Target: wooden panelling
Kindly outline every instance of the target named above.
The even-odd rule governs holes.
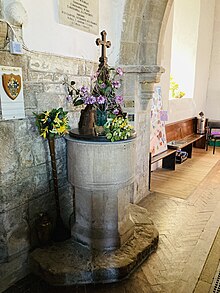
[[[196,118],[189,118],[191,119],[187,119],[183,120],[168,124],[165,126],[167,142],[169,142],[173,140],[179,140],[190,135],[194,133],[196,133]]]

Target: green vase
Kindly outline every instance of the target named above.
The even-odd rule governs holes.
[[[96,125],[99,126],[104,126],[104,125],[107,121],[107,111],[103,110],[105,111],[103,111],[99,109],[97,109],[96,112]]]
[[[101,136],[105,135],[104,125],[107,121],[107,112],[105,111],[103,111],[99,109],[96,110],[96,114],[95,131],[97,136]]]

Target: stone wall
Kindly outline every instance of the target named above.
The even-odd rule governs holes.
[[[174,0],[126,0],[125,5],[123,21],[123,31],[121,39],[120,50],[120,58],[119,60],[121,64],[130,65],[154,65],[158,64],[158,60],[159,58],[158,54],[160,43],[161,33],[161,26],[165,25],[163,22],[164,14],[169,11],[171,5]],[[162,32],[163,35],[163,29]]]
[[[53,193],[53,184],[48,142],[40,137],[36,128],[33,112],[37,113],[54,108],[62,107],[69,112],[70,126],[76,128],[79,116],[79,110],[74,109],[72,105],[66,102],[66,93],[62,83],[64,79],[75,80],[78,85],[89,84],[91,73],[96,70],[96,65],[91,62],[77,59],[44,54],[27,52],[23,55],[19,56],[12,55],[7,52],[0,52],[0,65],[22,67],[24,93],[25,119],[5,120],[0,120],[0,233],[0,292],[7,288],[11,283],[28,273],[28,251],[39,245],[35,229],[35,221],[40,212],[48,212],[50,217],[54,218],[55,205]],[[57,138],[56,143],[56,155],[59,187],[62,215],[67,226],[69,225],[69,218],[73,211],[72,197],[73,191],[67,181],[66,154],[66,142],[64,138]]]
[[[142,199],[149,194],[149,160],[150,142],[151,104],[151,100],[153,96],[154,90],[154,85],[159,82],[161,74],[165,71],[161,66],[154,65],[152,66],[140,66],[124,66],[125,75],[123,81],[123,89],[124,97],[125,101],[129,101],[134,100],[134,107],[133,111],[135,114],[134,124],[137,135],[136,146],[136,162],[135,183],[135,187],[133,199],[134,204],[138,202]]]

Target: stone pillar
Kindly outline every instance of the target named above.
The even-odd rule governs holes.
[[[151,100],[153,96],[154,90],[154,85],[160,81],[160,77],[164,70],[162,67],[155,65],[153,66],[122,66],[126,74],[125,73],[124,79],[125,79],[123,93],[125,97],[130,98],[131,94],[135,99],[135,129],[137,133],[137,138],[136,151],[137,155],[136,168],[135,188],[134,199],[134,203],[139,201],[146,196],[149,191],[148,187],[149,173],[149,160],[150,138],[150,126],[151,104]],[[126,80],[127,79],[129,80],[129,85]]]
[[[80,243],[85,244],[86,246],[100,250],[112,250],[119,247],[128,240],[133,233],[134,229],[134,224],[129,215],[129,204],[134,193],[135,155],[135,139],[125,141],[113,142],[102,142],[98,141],[92,142],[67,137],[68,167],[68,179],[75,189],[75,222],[72,223],[71,232],[73,238]]]

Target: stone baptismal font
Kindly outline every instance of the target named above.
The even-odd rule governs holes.
[[[115,282],[127,278],[158,246],[158,233],[146,210],[133,203],[135,182],[136,150],[136,139],[134,134],[129,139],[112,142],[100,136],[88,135],[72,130],[67,138],[67,148],[68,180],[74,188],[74,216],[71,222],[71,238],[62,242],[54,243],[50,246],[36,249],[31,255],[32,270],[46,281],[52,285],[66,285]],[[99,69],[107,64],[106,49],[111,43],[106,41],[106,33],[102,31],[102,40],[98,39],[95,43],[102,46]]]

